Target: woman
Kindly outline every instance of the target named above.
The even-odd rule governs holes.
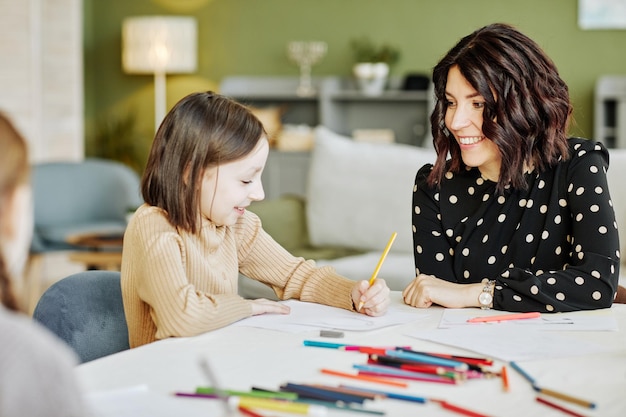
[[[6,117],[0,114],[0,197],[0,295],[2,302],[0,309],[0,332],[2,339],[0,346],[0,416],[47,416],[80,417],[88,415],[84,407],[82,396],[74,376],[74,366],[77,362],[76,356],[59,340],[19,311],[18,297],[13,292],[12,280],[20,276],[28,253],[33,224],[27,148],[26,142]]]
[[[607,183],[608,153],[601,143],[567,136],[572,110],[567,87],[554,64],[535,42],[509,25],[492,23],[461,39],[434,68],[433,79],[437,103],[431,117],[434,146],[438,154],[435,164],[422,167],[416,175],[413,200],[413,223],[416,277],[403,292],[405,303],[424,309],[433,304],[456,308],[477,307],[511,311],[559,312],[610,307],[617,292],[620,260],[617,226]]]

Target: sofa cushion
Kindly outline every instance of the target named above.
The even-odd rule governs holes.
[[[307,218],[310,241],[313,246],[344,246],[367,251],[383,250],[394,230],[398,235],[390,251],[397,253],[412,253],[412,237],[411,214],[413,183],[417,171],[423,164],[435,161],[434,150],[402,144],[384,144],[359,142],[333,132],[322,126],[315,128],[315,146],[312,153],[307,192]]]
[[[261,220],[264,230],[276,241],[293,255],[307,259],[331,259],[358,254],[364,252],[352,248],[340,246],[325,246],[317,247],[310,245],[307,229],[304,198],[299,196],[287,194],[278,198],[255,202],[250,205],[249,210],[257,215]]]
[[[289,251],[292,251],[308,244],[305,215],[304,202],[303,198],[293,195],[286,195],[279,198],[254,202],[250,205],[249,210],[257,215],[261,219],[264,230],[269,234],[282,246]]]

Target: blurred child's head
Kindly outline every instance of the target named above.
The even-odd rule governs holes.
[[[26,142],[12,124],[8,118],[0,113],[0,257],[0,296],[3,305],[14,310],[18,310],[18,304],[13,293],[13,286],[11,280],[20,278],[27,258],[32,234],[33,220],[31,190],[29,180],[29,166],[27,146]]]

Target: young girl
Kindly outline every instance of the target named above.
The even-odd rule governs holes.
[[[74,366],[78,359],[69,348],[45,329],[20,312],[19,297],[14,292],[13,280],[20,277],[29,248],[33,224],[29,171],[26,142],[6,117],[0,113],[0,199],[0,332],[2,339],[0,346],[0,417],[25,416],[80,417],[88,415],[74,375]]]
[[[166,116],[155,137],[142,181],[142,193],[146,204],[139,208],[129,223],[124,239],[122,267],[122,290],[131,348],[169,337],[190,336],[216,329],[252,315],[268,313],[289,314],[288,306],[264,299],[246,300],[237,294],[238,273],[243,274],[271,286],[280,299],[296,298],[303,301],[316,302],[352,310],[363,301],[362,313],[374,316],[384,314],[389,304],[389,289],[381,278],[370,288],[367,281],[355,282],[339,275],[330,267],[315,268],[315,262],[293,257],[265,232],[258,217],[245,209],[250,203],[264,198],[261,175],[268,156],[269,146],[262,124],[243,106],[227,98],[211,92],[192,94],[182,99]]]

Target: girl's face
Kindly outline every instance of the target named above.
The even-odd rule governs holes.
[[[483,112],[485,100],[469,83],[461,73],[458,66],[452,66],[448,72],[446,88],[447,109],[445,115],[445,125],[455,138],[460,148],[463,161],[467,166],[478,167],[483,177],[495,182],[499,179],[501,161],[501,157],[498,146],[482,134]]]
[[[269,152],[269,145],[267,139],[262,138],[250,153],[241,159],[215,167],[207,168],[203,175],[201,186],[200,210],[202,215],[218,226],[229,226],[235,224],[240,216],[244,214],[246,208],[254,201],[261,201],[264,197],[264,192],[261,180],[261,175],[266,163]]]

